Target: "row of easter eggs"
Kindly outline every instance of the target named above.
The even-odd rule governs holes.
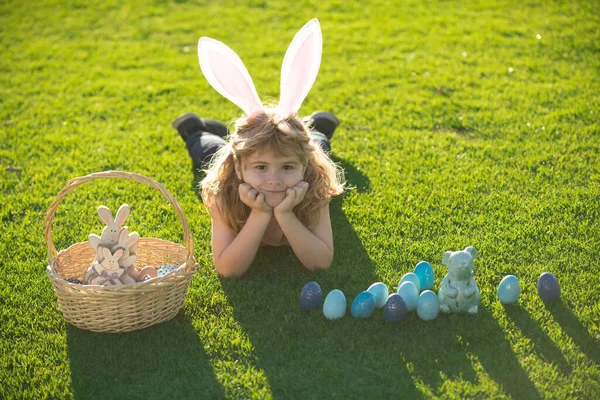
[[[366,319],[370,317],[376,309],[383,308],[385,318],[390,322],[399,322],[406,318],[407,314],[416,309],[418,316],[424,320],[434,320],[440,312],[440,304],[435,293],[430,290],[425,290],[419,295],[413,283],[401,284],[402,291],[390,294],[386,285],[380,281],[371,285],[368,289],[358,294],[353,301],[350,308],[353,318]],[[323,304],[323,313],[326,318],[332,320],[341,318],[345,315],[347,307],[346,297],[342,291],[335,289],[328,293]],[[313,310],[320,307],[322,300],[322,292],[318,283],[310,282],[304,286],[300,296],[300,306],[305,310]]]
[[[412,273],[405,274],[399,282],[397,293],[390,294],[387,286],[381,282],[374,283],[366,290],[357,295],[351,306],[351,313],[356,318],[366,319],[372,315],[375,309],[384,308],[384,315],[389,322],[399,322],[405,318],[408,312],[416,310],[419,317],[424,320],[431,320],[436,318],[439,313],[440,305],[436,294],[430,290],[434,282],[434,270],[427,261],[420,261]],[[346,297],[342,291],[334,289],[327,296],[323,304],[323,313],[327,319],[338,319],[344,316],[346,311]],[[320,307],[322,300],[322,291],[317,282],[310,282],[302,289],[300,297],[300,307],[306,310],[312,310]]]

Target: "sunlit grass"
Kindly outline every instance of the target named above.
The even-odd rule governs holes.
[[[0,397],[5,398],[399,398],[594,398],[600,391],[600,312],[597,283],[600,272],[600,133],[598,125],[600,7],[588,1],[361,2],[341,1],[200,1],[4,2],[0,5],[0,166],[1,217],[0,244]],[[222,281],[213,270],[210,251],[210,220],[194,191],[194,179],[185,147],[169,123],[187,110],[230,123],[241,111],[211,89],[199,70],[195,44],[200,36],[210,36],[229,44],[243,59],[262,99],[278,98],[280,64],[295,31],[314,16],[320,19],[324,40],[323,62],[316,83],[301,109],[301,115],[320,109],[333,111],[342,122],[332,141],[334,159],[344,167],[351,190],[331,204],[336,254],[330,270],[307,273],[289,249],[264,248],[245,278]],[[101,335],[82,331],[65,324],[45,272],[47,253],[43,225],[46,209],[69,178],[112,169],[141,173],[160,182],[178,199],[194,233],[195,255],[202,267],[191,283],[183,312],[169,322],[138,332],[120,335]],[[338,288],[351,300],[373,282],[382,281],[394,290],[401,276],[422,260],[431,261],[436,273],[436,291],[447,269],[441,264],[442,253],[472,245],[478,249],[476,279],[482,295],[478,316],[450,315],[425,323],[414,314],[399,325],[388,324],[380,311],[364,322],[348,315],[338,322],[327,321],[320,312],[304,313],[297,306],[302,285],[316,279],[325,292]],[[96,182],[75,189],[62,201],[53,224],[53,240],[59,250],[102,230],[95,209],[102,203],[114,210],[122,203],[131,204],[130,226],[144,236],[182,242],[181,222],[156,190],[129,182]],[[537,297],[536,279],[544,270],[556,274],[562,287],[561,301],[547,306]],[[520,277],[522,292],[518,304],[504,308],[496,298],[496,286],[507,273]]]

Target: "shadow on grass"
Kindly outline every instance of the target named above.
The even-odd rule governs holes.
[[[330,209],[336,251],[333,265],[328,270],[311,272],[304,268],[289,247],[262,247],[249,271],[242,279],[222,279],[221,284],[238,322],[253,345],[258,360],[256,365],[264,371],[274,398],[344,398],[371,397],[375,394],[390,397],[420,398],[408,370],[399,361],[398,345],[401,340],[393,327],[352,318],[349,311],[350,305],[356,295],[378,280],[374,266],[342,209],[343,197],[338,197],[331,202]],[[299,295],[303,286],[310,281],[318,281],[325,297],[329,291],[337,288],[345,293],[347,300],[347,315],[339,321],[327,321],[319,309],[308,313],[299,308]],[[364,190],[370,186],[369,180],[345,162],[348,182],[358,190]]]
[[[564,374],[570,374],[572,369],[563,355],[561,351],[545,332],[541,328],[538,322],[532,319],[529,313],[525,310],[515,305],[505,306],[505,310],[506,314],[516,326],[518,326],[525,336],[529,338],[534,344],[534,351],[539,357],[547,362],[552,363],[558,366]]]
[[[70,362],[73,398],[147,398],[168,399],[191,398],[224,398],[224,391],[205,355],[204,348],[192,326],[190,319],[180,313],[173,319],[150,328],[124,334],[111,334],[90,332],[67,325],[68,358]]]
[[[255,349],[257,364],[264,372],[274,397],[317,398],[398,397],[414,399],[424,396],[416,385],[424,384],[436,394],[447,380],[466,380],[479,385],[469,354],[473,354],[491,378],[502,386],[503,391],[514,398],[541,398],[516,358],[502,328],[487,309],[481,308],[477,316],[459,315],[441,316],[433,322],[423,322],[413,313],[400,324],[388,324],[380,309],[368,320],[356,320],[350,316],[350,305],[355,296],[371,284],[380,280],[375,273],[376,268],[342,209],[343,196],[332,200],[330,208],[336,253],[334,263],[328,270],[310,273],[304,269],[289,247],[262,247],[247,275],[240,279],[222,279],[221,284],[237,320]],[[318,281],[325,296],[332,289],[341,289],[347,297],[347,315],[339,321],[327,321],[319,309],[309,313],[300,309],[298,302],[301,289],[308,281]],[[344,167],[349,185],[359,192],[370,191],[370,180],[345,160],[335,159]],[[200,178],[195,176],[194,188]]]
[[[575,315],[565,306],[561,299],[557,301],[549,303],[547,303],[546,307],[550,312],[561,327],[563,331],[567,333],[581,350],[584,353],[596,364],[600,364],[600,341],[594,339],[590,336],[588,331]]]
[[[402,351],[405,361],[413,365],[415,377],[434,390],[442,386],[445,379],[469,381],[476,385],[480,384],[468,355],[472,354],[482,366],[491,379],[502,386],[502,391],[516,399],[526,398],[531,399],[542,398],[519,363],[506,337],[503,329],[489,311],[480,305],[477,315],[457,314],[440,314],[436,320],[428,322],[421,321],[413,314],[410,321],[410,336],[405,339]]]

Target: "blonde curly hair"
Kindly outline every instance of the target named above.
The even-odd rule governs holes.
[[[232,231],[238,233],[248,219],[251,209],[241,201],[238,192],[241,181],[237,176],[235,166],[240,166],[249,155],[267,150],[272,152],[277,156],[298,156],[305,169],[303,180],[310,184],[303,200],[292,211],[307,228],[315,227],[319,215],[317,211],[331,200],[333,196],[343,193],[345,183],[342,169],[330,159],[318,145],[312,142],[307,128],[298,117],[293,115],[281,118],[271,108],[262,112],[242,117],[236,121],[234,133],[229,137],[229,142],[216,153],[211,162],[201,183],[201,193],[204,204],[210,209],[214,205],[223,220]]]

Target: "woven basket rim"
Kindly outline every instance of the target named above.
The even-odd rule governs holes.
[[[66,279],[59,277],[58,273],[54,268],[54,264],[63,256],[76,247],[87,244],[87,242],[78,242],[58,252],[57,256],[53,258],[52,263],[47,265],[46,272],[49,278],[53,281],[61,282],[64,286],[75,287],[79,287],[89,289],[99,289],[117,292],[123,290],[123,287],[131,288],[134,287],[141,287],[155,285],[163,281],[167,277],[173,274],[176,275],[189,272],[195,272],[199,264],[195,260],[190,266],[187,262],[177,265],[176,269],[161,277],[157,277],[143,282],[137,282],[114,286],[110,286],[94,285],[74,283],[70,282]],[[158,238],[140,238],[140,242],[151,240],[160,241],[185,248],[184,246],[178,243]]]

